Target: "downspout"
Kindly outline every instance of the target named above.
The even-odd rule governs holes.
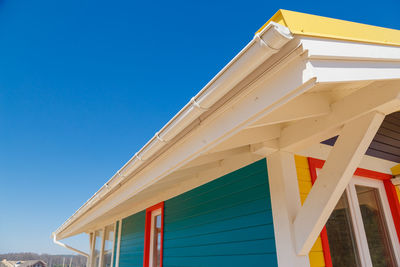
[[[84,256],[89,259],[89,254],[86,253],[82,251],[72,247],[59,241],[56,239],[56,235],[54,233],[53,236],[53,242],[58,245],[62,247],[66,248],[75,252],[83,256]]]

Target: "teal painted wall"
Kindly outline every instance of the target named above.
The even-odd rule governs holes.
[[[115,231],[114,240],[113,257],[113,265],[112,265],[113,267],[116,266],[116,258],[118,242],[119,225],[119,221],[116,222]]]
[[[124,219],[122,221],[120,248],[119,267],[143,267],[144,236],[145,222],[145,211],[143,211],[138,213]]]
[[[216,266],[277,266],[276,252],[266,163],[264,159],[176,197],[165,202],[164,237],[163,267],[182,266],[205,266],[209,267]]]

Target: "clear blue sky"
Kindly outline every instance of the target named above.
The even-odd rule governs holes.
[[[51,243],[50,234],[60,225],[102,185],[160,128],[233,57],[251,40],[253,33],[281,8],[387,27],[400,29],[400,0],[362,1],[339,0],[335,1],[209,1],[57,0],[0,0],[0,233],[0,253],[28,251],[42,253],[71,253]]]

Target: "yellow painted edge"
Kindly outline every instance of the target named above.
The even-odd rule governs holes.
[[[311,177],[309,170],[309,166],[307,158],[299,155],[294,156],[295,161],[298,183],[301,202],[303,204],[307,196],[310,191],[312,186]],[[325,267],[325,262],[324,255],[322,249],[322,242],[319,236],[309,253],[309,259],[311,267]]]
[[[400,203],[400,190],[397,186],[395,187],[397,195],[399,201]]]
[[[294,34],[317,37],[343,40],[361,42],[380,44],[389,45],[400,46],[400,31],[398,30],[363,24],[342,20],[291,11],[281,9],[272,16],[270,20],[259,29],[257,33],[261,31],[266,25],[272,21],[288,27],[290,31]]]
[[[393,175],[399,175],[400,173],[400,164],[399,164],[395,165],[395,166],[391,168],[391,171]]]

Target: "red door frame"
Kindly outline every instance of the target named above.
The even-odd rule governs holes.
[[[144,248],[144,252],[143,267],[149,267],[150,248],[151,240],[151,226],[152,212],[156,210],[161,209],[161,229],[160,260],[160,267],[164,266],[163,265],[163,248],[164,226],[164,201],[146,209],[145,224],[145,231]]]
[[[393,176],[390,174],[383,173],[361,168],[357,168],[354,175],[366,178],[369,178],[383,181],[392,216],[399,242],[400,240],[400,204],[395,187],[390,180]],[[332,267],[332,262],[328,239],[326,228],[325,226],[321,232],[321,237],[322,245],[326,267]],[[312,183],[313,185],[317,178],[317,169],[321,169],[326,161],[309,157],[307,157],[310,170],[310,174]]]

